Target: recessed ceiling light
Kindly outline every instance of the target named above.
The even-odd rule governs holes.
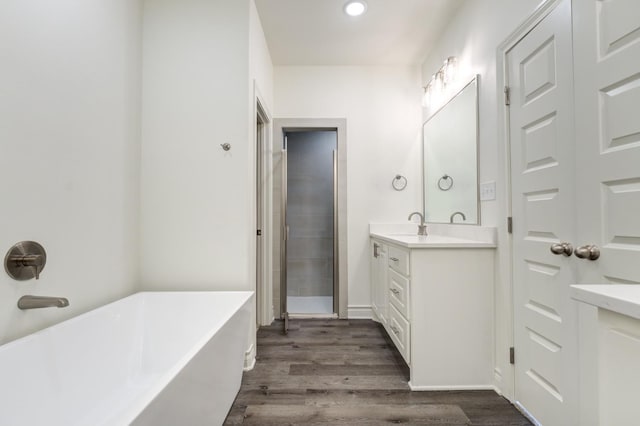
[[[344,5],[344,9],[345,13],[352,17],[359,16],[365,13],[367,9],[367,4],[361,0],[356,1],[350,1]]]

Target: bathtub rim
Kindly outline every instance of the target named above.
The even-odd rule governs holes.
[[[247,293],[247,298],[240,304],[243,305],[251,296],[255,295],[255,291],[245,290],[232,290],[228,291],[224,290],[202,290],[188,291],[139,291],[96,307],[72,317],[48,326],[12,340],[0,344],[0,352],[9,347],[34,338],[41,334],[48,332],[53,328],[67,324],[70,324],[92,315],[101,310],[116,304],[140,295],[151,294],[204,294],[227,293]],[[28,314],[27,310],[24,315]]]

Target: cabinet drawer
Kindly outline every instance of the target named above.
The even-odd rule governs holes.
[[[389,246],[388,249],[388,254],[389,266],[396,271],[406,276],[409,276],[410,267],[409,262],[409,252],[395,247]]]
[[[390,304],[388,327],[389,334],[396,345],[399,351],[409,366],[410,364],[410,324],[394,306]]]
[[[407,318],[409,318],[408,299],[409,301],[409,279],[390,269],[388,281],[389,283],[389,300],[391,304],[393,304],[398,311]]]

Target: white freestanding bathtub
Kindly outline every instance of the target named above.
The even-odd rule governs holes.
[[[240,387],[254,292],[141,292],[4,345],[0,347],[0,425],[65,425],[221,425]]]

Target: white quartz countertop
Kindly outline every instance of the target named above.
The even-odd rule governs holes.
[[[632,317],[636,319],[640,319],[640,285],[608,284],[588,284],[584,285],[571,285],[571,297],[576,300],[582,302],[608,310]]]
[[[434,224],[428,224],[428,236],[423,236],[417,235],[417,225],[411,223],[391,224],[384,224],[370,223],[370,236],[384,241],[390,243],[413,249],[418,248],[496,248],[496,228],[462,225]]]
[[[409,248],[493,248],[497,246],[493,243],[440,235],[432,235],[422,236],[415,234],[388,234],[370,233],[372,237]]]

